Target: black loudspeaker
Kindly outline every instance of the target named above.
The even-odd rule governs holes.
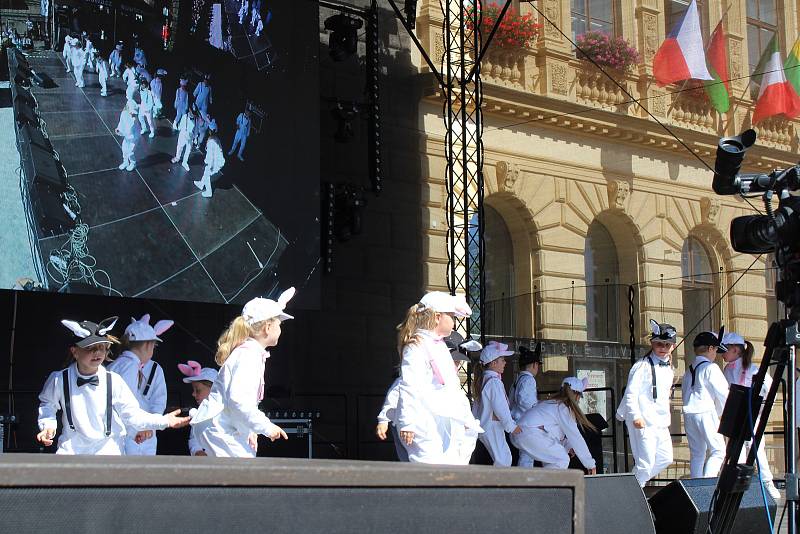
[[[577,471],[534,470],[410,465],[406,463],[329,460],[198,458],[171,456],[137,457],[106,457],[8,453],[0,456],[0,512],[4,533],[40,533],[43,525],[57,525],[58,533],[141,533],[141,516],[153,517],[156,532],[205,532],[221,526],[227,533],[252,532],[321,533],[326,534],[448,532],[483,534],[490,532],[545,532],[549,534],[583,533],[584,481]]]
[[[51,151],[51,146],[48,140],[40,129],[30,124],[24,124],[19,130],[20,141],[25,145],[31,144],[44,150]]]
[[[636,534],[654,534],[655,530],[649,507],[642,490],[632,473],[585,476],[586,489],[585,506],[585,534],[625,533]]]
[[[28,102],[18,99],[14,104],[15,115],[16,119],[19,124],[34,124],[38,126],[38,117],[33,107]]]
[[[19,84],[14,84],[13,86],[15,98],[15,101],[19,101],[27,104],[31,108],[33,109],[37,107],[37,103],[30,90]]]
[[[46,148],[31,143],[25,148],[23,156],[25,163],[26,176],[30,183],[37,184],[42,183],[62,193],[66,187],[66,179],[61,170],[60,165],[56,162],[54,154]]]
[[[695,534],[705,534],[707,530],[710,503],[717,483],[717,478],[680,479],[672,482],[650,498],[649,502],[655,518],[656,530],[658,534],[676,533]],[[742,499],[731,534],[758,534],[770,532],[763,499],[758,479],[754,478]],[[767,501],[770,516],[774,522],[776,510],[776,503],[767,495]]]
[[[42,235],[56,235],[65,233],[75,227],[75,222],[66,211],[64,207],[60,189],[55,189],[47,184],[43,183],[37,183],[30,186],[31,196],[31,204],[33,208],[36,221]]]

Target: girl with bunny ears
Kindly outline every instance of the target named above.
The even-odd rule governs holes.
[[[176,428],[188,425],[189,418],[178,417],[180,410],[164,415],[157,413],[149,413],[141,409],[137,400],[120,376],[102,368],[102,363],[107,360],[109,348],[117,340],[108,334],[118,318],[112,317],[98,323],[87,321],[78,322],[67,320],[61,321],[76,337],[69,350],[74,362],[65,369],[50,374],[39,396],[40,402],[38,418],[39,432],[35,438],[45,446],[52,445],[57,427],[57,411],[62,411],[62,432],[58,441],[58,454],[123,455],[126,427],[134,430]]]
[[[253,458],[257,453],[251,438],[252,433],[264,435],[273,441],[280,438],[288,439],[284,431],[272,423],[266,415],[257,408],[263,398],[265,385],[264,376],[266,359],[271,355],[265,350],[278,344],[281,332],[281,322],[294,318],[283,311],[295,292],[293,287],[280,294],[277,301],[262,298],[251,299],[244,307],[241,315],[235,318],[219,339],[215,360],[221,367],[209,395],[201,404],[191,422],[199,445],[209,456]]]
[[[152,360],[157,343],[162,341],[159,336],[169,329],[174,323],[170,320],[161,320],[150,326],[150,314],[145,314],[138,320],[134,318],[125,330],[122,342],[123,351],[117,359],[108,365],[108,369],[122,377],[135,396],[143,410],[153,413],[163,413],[166,407],[167,397],[167,389],[163,371],[159,365]],[[157,439],[152,428],[138,432],[130,431],[125,441],[125,455],[155,455],[157,450]]]
[[[199,406],[209,395],[214,381],[216,380],[218,373],[215,369],[209,368],[204,368],[196,361],[189,360],[186,364],[178,364],[179,371],[184,375],[183,382],[191,384],[192,390],[192,397]],[[192,427],[190,433],[188,444],[190,455],[195,456],[207,456],[206,451],[199,445],[195,432],[195,427]],[[196,413],[196,410],[190,410],[190,415]]]

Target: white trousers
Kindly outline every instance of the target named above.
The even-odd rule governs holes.
[[[238,152],[238,158],[243,158],[243,154],[247,141],[247,135],[244,131],[237,130],[234,139],[233,144],[229,152],[229,154],[233,153],[236,149],[238,144],[239,147]]]
[[[459,423],[453,422],[448,418],[443,418],[436,416],[432,416],[425,426],[424,432],[415,434],[411,445],[403,444],[408,454],[409,462],[416,463],[453,465],[468,465],[478,437],[477,431],[467,429]]]
[[[534,458],[525,451],[521,449],[519,451],[518,463],[518,467],[529,468],[534,467]]]
[[[155,431],[153,431],[153,437],[139,444],[136,443],[133,438],[135,437],[137,431],[132,431],[133,433],[128,435],[125,440],[125,444],[124,455],[135,456],[145,456],[156,455],[157,447],[157,439]]]
[[[500,421],[489,421],[484,428],[484,433],[479,436],[480,440],[487,449],[492,457],[494,466],[506,467],[510,467],[512,463],[512,457],[511,452],[505,437],[505,432]]]
[[[122,142],[122,153],[123,163],[127,165],[131,164],[135,165],[134,153],[135,145],[135,141],[125,138]]]
[[[542,462],[544,468],[559,469],[568,469],[570,458],[567,451],[561,443],[545,431],[537,427],[523,427],[521,433],[511,435],[511,441],[520,451],[521,461],[523,452],[533,459]]]
[[[84,87],[85,83],[84,82],[84,71],[85,65],[74,65],[74,73],[76,81],[76,87]]]
[[[189,134],[185,134],[184,132],[181,132],[178,137],[175,159],[181,159],[181,154],[183,153],[182,161],[183,165],[188,165],[188,161],[191,151],[191,146]]]
[[[99,81],[101,88],[101,96],[106,96],[107,94],[107,77],[101,76],[99,77]]]
[[[155,129],[151,112],[139,112],[138,118],[141,128],[142,134],[147,133],[149,131],[155,132]]]
[[[635,428],[632,420],[626,418],[626,424],[628,429],[632,455],[634,459],[634,467],[633,472],[639,483],[643,488],[647,481],[654,477],[673,462],[673,453],[672,442],[668,427],[656,427],[649,425],[642,429]]]
[[[684,413],[685,426],[690,453],[690,474],[691,478],[716,477],[724,461],[726,448],[723,436],[717,432],[719,425],[719,418],[714,411],[699,413]]]
[[[766,454],[763,436],[756,454],[758,465],[761,474],[761,478],[764,482],[773,481],[773,475],[769,466],[768,460]],[[751,449],[752,441],[747,441],[742,449],[742,452],[740,456],[739,463],[745,463],[747,455]]]

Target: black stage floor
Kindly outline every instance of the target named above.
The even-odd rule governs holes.
[[[42,120],[46,123],[47,133],[68,174],[68,180],[77,192],[82,211],[82,221],[89,226],[87,249],[96,260],[96,269],[107,272],[112,289],[125,296],[218,302],[242,302],[271,290],[274,283],[274,270],[288,243],[280,231],[236,186],[215,187],[213,198],[203,198],[192,182],[202,177],[204,154],[195,151],[189,159],[190,171],[169,162],[175,152],[177,137],[167,119],[159,119],[156,138],[141,137],[135,146],[136,170],[131,172],[117,170],[121,160],[120,138],[113,133],[125,103],[124,82],[118,78],[109,79],[109,96],[101,98],[97,74],[85,72],[86,88],[76,88],[71,74],[66,73],[60,56],[50,50],[29,55],[32,68],[51,77],[57,86],[52,88],[33,87]],[[69,239],[69,235],[38,235],[38,250],[44,263],[48,263],[52,251],[61,248]],[[56,280],[48,280],[51,289],[59,289]],[[164,99],[171,103],[171,96],[165,91]],[[235,183],[229,176],[219,181]]]

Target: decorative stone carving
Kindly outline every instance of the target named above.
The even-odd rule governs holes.
[[[717,223],[721,207],[721,203],[718,198],[706,197],[702,197],[700,201],[701,209],[701,214],[703,222],[709,224],[714,225]]]
[[[566,203],[567,199],[567,192],[566,190],[567,186],[566,182],[564,178],[558,177],[554,178],[555,182],[555,190],[554,201],[558,203]]]
[[[520,173],[519,166],[508,161],[499,161],[496,165],[497,191],[509,192],[513,191],[515,184],[519,177]]]
[[[568,72],[567,66],[562,63],[555,63],[550,67],[551,79],[551,89],[554,94],[567,95],[569,91]]]
[[[742,67],[743,69],[742,60],[742,49],[741,51],[742,44],[740,40],[734,39],[729,39],[730,67],[730,73],[732,80],[734,86],[741,87],[746,81],[741,79]]]
[[[544,12],[546,17],[555,24],[559,24],[561,19],[561,2],[558,0],[545,0],[544,7]],[[545,36],[549,38],[553,38],[560,41],[562,38],[560,33],[556,27],[546,21],[544,21]]]
[[[644,33],[644,58],[646,63],[651,63],[659,45],[657,22],[657,17],[655,14],[643,13],[642,18]]]
[[[663,117],[666,115],[666,96],[664,92],[653,91],[651,97],[650,102],[650,108],[653,114]]]
[[[630,186],[629,182],[620,180],[613,180],[608,182],[607,187],[608,191],[609,207],[613,209],[617,209],[624,210],[626,202],[630,194]]]
[[[666,204],[667,200],[663,195],[656,195],[656,217],[664,220],[667,216]]]

